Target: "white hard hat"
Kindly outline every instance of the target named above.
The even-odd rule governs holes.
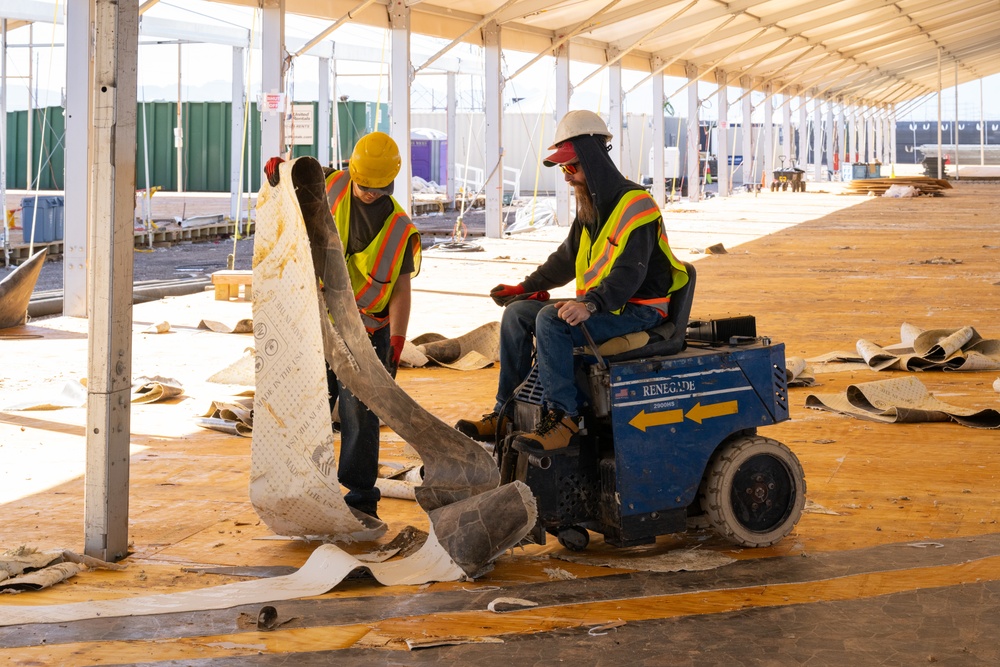
[[[556,128],[554,142],[550,149],[555,149],[557,145],[569,139],[583,135],[597,135],[604,136],[606,141],[611,141],[612,135],[604,121],[596,113],[586,110],[574,110],[569,112],[561,119]]]

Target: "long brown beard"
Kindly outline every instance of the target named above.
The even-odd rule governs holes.
[[[589,224],[597,222],[597,213],[592,196],[586,184],[574,184],[574,188],[576,196],[576,214],[582,223]]]

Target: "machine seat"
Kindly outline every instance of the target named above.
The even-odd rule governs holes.
[[[613,338],[599,345],[598,351],[607,362],[626,361],[642,358],[676,354],[685,348],[685,338],[693,300],[696,280],[696,270],[691,263],[683,262],[689,276],[688,282],[680,289],[671,295],[667,318],[657,325],[647,330]],[[585,354],[592,354],[591,350],[585,348],[578,350]]]

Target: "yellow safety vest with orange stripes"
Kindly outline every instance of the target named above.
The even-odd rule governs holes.
[[[652,197],[647,192],[632,190],[623,196],[593,241],[586,228],[582,229],[580,244],[576,258],[576,292],[578,297],[597,287],[607,276],[626,245],[629,237],[634,230],[646,224],[659,223],[660,211]],[[660,223],[658,243],[658,248],[668,259],[673,269],[672,284],[668,293],[663,296],[643,299],[633,298],[628,302],[655,307],[663,316],[667,315],[670,295],[685,285],[688,280],[686,268],[672,253],[665,233]],[[612,312],[620,315],[621,308]]]
[[[387,308],[404,259],[407,244],[413,249],[414,275],[419,272],[421,260],[419,233],[399,204],[393,199],[394,208],[379,233],[363,251],[345,256],[354,295],[366,330],[371,333],[385,326],[388,322],[388,316],[376,316]],[[350,179],[348,171],[335,171],[327,177],[326,185],[328,198],[338,231],[346,250],[350,224]]]

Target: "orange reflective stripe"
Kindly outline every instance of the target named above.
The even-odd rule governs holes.
[[[666,297],[658,297],[646,299],[641,299],[635,298],[629,299],[629,303],[634,303],[640,305],[649,306],[654,308],[665,318],[668,314],[668,310],[670,299],[669,295]]]
[[[630,234],[633,229],[652,220],[654,216],[659,217],[659,210],[652,198],[645,193],[638,193],[633,201],[627,204],[609,234],[598,259],[594,261],[584,274],[583,279],[585,289],[589,289],[600,280],[612,258],[614,252],[617,248],[620,240]]]
[[[375,317],[363,311],[359,311],[361,316],[362,321],[368,333],[370,334],[384,327],[388,322],[388,316],[382,317]]]
[[[405,249],[412,224],[399,224],[399,219],[405,215],[399,211],[390,220],[387,233],[379,249],[374,263],[367,277],[367,283],[356,295],[356,300],[360,308],[366,308],[380,301],[391,284],[392,275],[402,253]],[[387,257],[387,252],[391,253],[391,257]]]
[[[345,196],[349,191],[350,178],[349,177],[349,172],[341,170],[342,171],[335,171],[327,177],[326,186],[327,194],[332,213],[336,216],[336,211]]]

